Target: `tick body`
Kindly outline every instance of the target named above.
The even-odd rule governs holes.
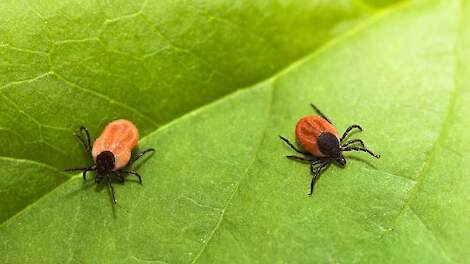
[[[130,174],[134,175],[138,178],[140,183],[142,183],[141,176],[135,171],[125,169],[145,154],[154,151],[153,147],[138,154],[131,160],[132,150],[137,146],[139,137],[138,130],[134,124],[127,120],[122,119],[113,121],[106,126],[101,134],[92,145],[89,134],[88,129],[84,127],[80,127],[81,134],[77,136],[89,155],[91,160],[93,160],[93,164],[87,167],[67,169],[66,171],[82,171],[84,180],[86,180],[86,175],[88,171],[94,171],[95,175],[95,183],[99,183],[105,178],[112,193],[113,204],[116,203],[114,188],[112,184],[112,175],[116,176],[124,184],[124,179],[123,174]],[[86,138],[83,138],[83,133]]]
[[[338,133],[336,128],[326,120],[320,116],[305,116],[298,121],[295,131],[296,137],[305,150],[311,154],[317,157],[328,157],[328,150],[325,149],[321,150],[320,147],[320,143],[323,139],[324,136],[329,135],[331,139],[335,140],[339,139]],[[333,134],[334,138],[331,136]]]
[[[298,143],[302,146],[302,149],[298,149],[288,140],[281,136],[280,138],[295,151],[304,156],[296,156],[290,155],[285,157],[293,160],[310,163],[310,168],[312,176],[309,195],[313,194],[314,185],[322,170],[329,166],[332,162],[336,162],[343,167],[347,164],[342,152],[353,151],[362,151],[367,153],[378,159],[381,156],[375,154],[366,147],[361,139],[355,139],[345,140],[353,129],[363,130],[360,125],[354,124],[348,127],[340,138],[336,128],[332,123],[315,105],[311,104],[312,108],[319,114],[317,115],[305,116],[298,121],[296,127],[295,132]]]
[[[95,141],[92,148],[92,156],[95,163],[103,162],[107,154],[104,154],[108,151],[112,153],[114,157],[114,165],[112,169],[114,171],[118,170],[126,166],[130,159],[132,150],[138,143],[138,139],[139,137],[137,128],[130,121],[121,119],[112,122],[107,125],[100,136]]]

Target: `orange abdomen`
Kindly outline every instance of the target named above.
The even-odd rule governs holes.
[[[139,136],[138,131],[135,125],[127,120],[122,119],[113,121],[107,125],[104,129],[102,133],[95,141],[92,148],[92,155],[95,162],[96,162],[96,158],[101,152],[105,151],[109,151],[113,153],[115,158],[115,166],[114,170],[120,169],[126,166],[130,159],[132,150],[138,143]]]
[[[331,124],[320,116],[307,116],[300,119],[297,123],[295,133],[296,133],[296,137],[299,142],[304,148],[307,151],[313,155],[319,157],[326,157],[319,149],[317,144],[317,140],[321,133],[328,132],[334,135],[339,139],[339,136],[336,128]]]

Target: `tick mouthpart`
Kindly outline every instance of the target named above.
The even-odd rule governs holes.
[[[339,164],[343,167],[346,165],[346,160],[342,154],[341,154],[339,158],[337,160]]]

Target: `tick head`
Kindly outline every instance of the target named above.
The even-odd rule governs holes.
[[[113,153],[109,151],[102,151],[96,158],[96,172],[100,175],[104,175],[109,173],[114,169],[115,165],[115,158]]]
[[[319,136],[317,140],[317,144],[319,149],[321,153],[328,157],[335,159],[338,159],[343,156],[341,154],[340,144],[338,138],[334,135],[328,132],[324,132],[319,135]]]

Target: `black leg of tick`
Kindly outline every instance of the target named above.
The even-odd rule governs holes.
[[[329,118],[324,115],[313,103],[310,104],[311,106],[320,116],[331,124],[332,124],[332,123]]]
[[[360,143],[358,144],[362,147],[366,147],[365,146],[364,142],[360,139],[353,139],[348,141],[343,144],[341,144],[341,148],[343,148],[343,149],[355,143]]]
[[[312,161],[310,168],[312,175],[312,177],[310,187],[310,191],[309,195],[312,195],[313,191],[314,184],[318,175],[319,175],[320,171],[324,164],[330,162],[328,161],[321,160],[317,160],[313,162]],[[320,165],[320,167],[316,169],[315,168],[316,165]]]
[[[142,180],[141,177],[137,172],[133,171],[124,171],[122,170],[119,172],[131,174],[136,176],[139,180],[140,184],[142,184]]]
[[[113,207],[115,203],[116,205],[115,192],[113,185],[112,186],[112,181],[109,175],[104,176],[107,178],[109,187],[110,187],[111,192],[113,201]]]
[[[318,163],[317,164],[321,164],[315,171],[314,167],[316,164],[312,163],[311,166],[311,171],[313,175],[311,181],[310,187],[310,191],[309,195],[312,195],[313,193],[314,185],[318,176],[320,175],[322,169],[328,165],[329,163],[330,165],[330,161],[322,161]]]
[[[308,154],[310,153],[302,151],[298,149],[287,139],[281,136],[279,136],[281,140],[282,140],[291,148],[298,153],[306,155],[310,155]]]
[[[101,181],[103,177],[101,175],[95,174],[95,176],[94,180],[95,184],[99,184]]]
[[[84,140],[83,139],[80,135],[81,134],[74,134],[79,140],[87,152],[88,154],[89,152],[88,148]]]
[[[90,171],[94,170],[88,167],[84,168],[73,168],[63,170],[65,171],[82,171],[83,175],[83,179],[86,180],[86,175],[88,171]]]
[[[76,134],[77,137],[80,141],[84,147],[87,152],[90,156],[92,159],[92,154],[91,152],[92,148],[91,143],[90,136],[87,128],[82,126],[81,128],[80,126],[80,133],[82,134]],[[82,138],[83,132],[85,132],[86,140],[86,141]]]
[[[345,131],[342,136],[340,140],[341,143],[351,131],[352,129],[356,128],[360,130],[361,131],[363,131],[362,127],[360,125],[354,124],[350,126],[345,130]]]
[[[114,171],[113,174],[118,177],[121,184],[124,184],[125,180],[121,173],[118,171]]]
[[[80,131],[84,131],[86,135],[88,147],[91,152],[92,147],[91,144],[90,136],[87,128],[83,126],[81,126],[80,129]]]
[[[71,168],[63,170],[68,172],[69,171],[81,171],[91,169],[87,167],[83,167],[81,168]]]
[[[129,165],[133,164],[135,162],[147,153],[154,152],[155,150],[154,148],[150,148],[148,149],[147,149],[137,154],[135,158],[131,160],[128,164]]]
[[[347,147],[341,151],[362,151],[367,153],[371,155],[376,158],[380,158],[380,155],[375,154],[371,151],[368,149],[364,147]]]
[[[88,171],[92,171],[94,169],[88,168],[85,170],[83,170],[83,180],[86,181],[86,175]]]
[[[309,163],[314,162],[317,160],[315,159],[308,159],[301,157],[300,157],[293,155],[288,155],[290,156],[285,156],[288,158],[292,160],[298,161],[300,162]]]

